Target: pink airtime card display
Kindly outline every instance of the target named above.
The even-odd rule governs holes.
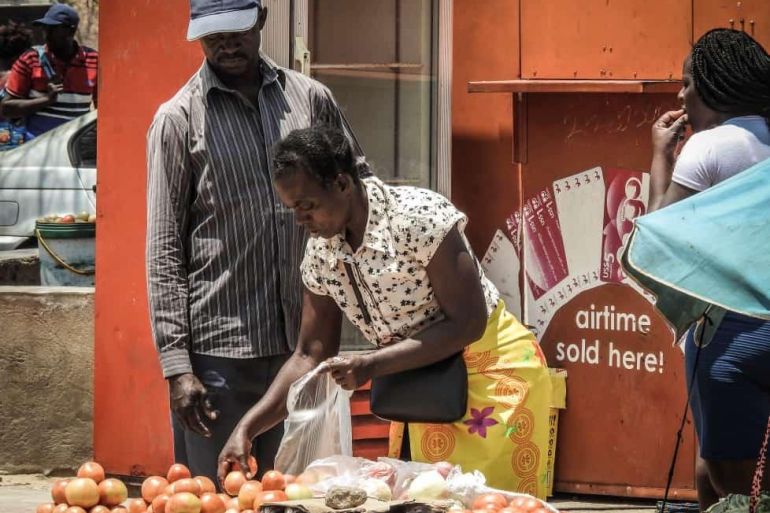
[[[522,231],[524,239],[523,250],[527,280],[533,295],[537,299],[550,290],[568,276],[569,272],[561,231],[558,214],[552,188],[547,188],[525,201],[522,210]]]
[[[633,229],[635,219],[647,212],[649,193],[649,175],[644,172],[613,168],[606,168],[604,174],[606,192],[604,204],[604,217],[602,235],[600,279],[604,282],[622,283],[626,281],[626,277],[620,266],[620,258]]]

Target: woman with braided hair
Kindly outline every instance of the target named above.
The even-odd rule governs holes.
[[[650,211],[662,208],[716,185],[770,157],[770,56],[758,42],[744,32],[727,29],[714,29],[702,36],[695,44],[683,67],[683,86],[678,96],[682,109],[665,113],[652,127],[653,153],[651,170]],[[749,494],[758,454],[770,413],[770,322],[725,310],[724,316],[714,331],[710,342],[698,351],[693,328],[688,335],[685,348],[688,381],[695,379],[689,400],[699,442],[700,458],[696,470],[698,495],[702,510],[730,493]],[[688,123],[694,133],[676,153]],[[758,254],[757,265],[769,257]]]

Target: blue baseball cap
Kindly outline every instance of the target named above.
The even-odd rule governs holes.
[[[35,24],[51,26],[59,26],[78,27],[80,19],[76,10],[69,6],[64,4],[54,4],[49,8],[44,17],[34,21],[33,23]]]
[[[237,32],[247,31],[256,25],[262,4],[261,0],[190,0],[190,19],[188,30],[187,39],[191,41],[216,33]]]

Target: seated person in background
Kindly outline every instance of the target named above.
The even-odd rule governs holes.
[[[14,119],[25,118],[27,132],[33,136],[37,136],[90,111],[92,102],[96,105],[98,56],[95,50],[79,45],[74,38],[79,22],[79,14],[72,8],[63,4],[53,4],[44,17],[34,22],[45,26],[47,44],[43,47],[35,47],[22,54],[13,66],[6,84],[6,95],[2,102],[2,116]]]

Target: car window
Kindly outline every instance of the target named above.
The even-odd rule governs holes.
[[[85,127],[79,132],[75,136],[72,141],[70,147],[70,153],[73,166],[78,167],[96,167],[97,151],[97,122],[95,121]]]

